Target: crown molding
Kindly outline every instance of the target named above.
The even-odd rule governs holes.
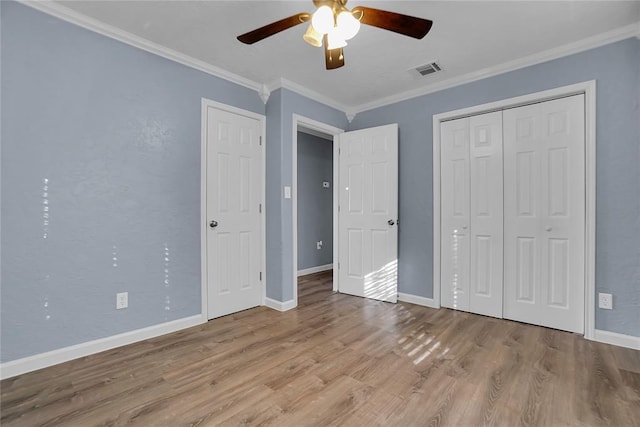
[[[355,114],[425,95],[464,84],[469,83],[530,66],[567,56],[602,46],[633,37],[640,38],[640,20],[638,22],[574,42],[511,61],[500,64],[430,85],[397,94],[351,108],[350,111]]]
[[[41,0],[35,1],[17,0],[22,4],[30,7],[52,16],[94,32],[181,64],[250,89],[256,91],[261,98],[263,98],[263,85],[208,63],[176,51],[125,31],[116,27],[79,13],[52,1]]]
[[[349,107],[333,99],[319,93],[294,82],[288,80],[284,78],[280,78],[265,86],[271,92],[278,89],[286,89],[305,97],[318,102],[342,112],[348,117],[347,111],[351,111]]]
[[[266,105],[272,91],[264,84],[262,84],[259,93],[259,95],[264,104]]]
[[[267,84],[256,82],[195,58],[176,51],[74,11],[54,2],[43,0],[32,1],[26,0],[17,0],[22,4],[81,27],[140,49],[255,91],[265,104],[274,90],[284,88],[303,96],[345,113],[349,123],[359,113],[432,93],[541,63],[602,46],[632,37],[640,38],[640,21],[614,30],[528,56],[429,85],[403,92],[367,103],[351,106],[346,105],[322,94],[294,82],[281,78]]]

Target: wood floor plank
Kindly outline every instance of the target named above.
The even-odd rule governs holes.
[[[300,277],[298,308],[283,313],[260,307],[220,318],[192,328],[0,381],[0,423],[4,426],[180,426],[184,425],[213,426],[517,426],[640,426],[640,352],[584,340],[575,334],[445,309],[438,310],[405,303],[389,304],[332,292],[332,271]]]

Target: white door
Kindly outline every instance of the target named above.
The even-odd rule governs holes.
[[[261,123],[256,119],[207,106],[206,123],[206,157],[207,161],[206,194],[207,231],[206,244],[208,304],[208,319],[218,317],[260,305],[262,300],[261,273],[260,269],[262,245],[261,232],[261,196],[262,168]]]
[[[502,187],[502,112],[495,112],[441,123],[441,243],[441,304],[446,307],[497,317],[502,317],[503,226],[502,219],[503,204]]]
[[[585,167],[584,94],[512,109],[504,110],[505,215],[505,269],[504,314],[506,318],[579,333],[583,332],[585,244]]]
[[[503,168],[502,111],[470,117],[470,124],[470,234],[469,296],[469,311],[476,313],[501,318],[503,301]]]
[[[397,302],[397,237],[398,199],[397,195],[398,177],[398,131],[397,124],[383,126],[340,134],[337,139],[339,147],[339,292],[391,302]]]
[[[469,205],[470,201],[469,192],[469,117],[441,123],[441,302],[441,306],[464,311],[469,311]]]

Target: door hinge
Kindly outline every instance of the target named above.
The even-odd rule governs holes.
[[[338,269],[340,269],[340,262],[338,262]]]
[[[259,272],[259,280],[262,281],[262,272]]]
[[[259,213],[262,213],[262,204],[259,204]]]
[[[262,136],[259,136],[259,144],[261,147],[262,143]]]
[[[338,212],[340,212],[340,205],[338,205]]]

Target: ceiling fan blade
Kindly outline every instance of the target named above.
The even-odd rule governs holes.
[[[310,20],[312,16],[308,13],[300,13],[283,19],[269,24],[239,36],[236,38],[241,42],[247,44],[253,44],[263,39],[285,30]]]
[[[326,70],[332,70],[344,66],[344,61],[343,48],[339,48],[331,50],[328,49],[328,37],[325,33],[324,38],[323,46],[324,45],[325,56]]]
[[[354,16],[358,17],[358,12],[362,12],[361,23],[377,27],[418,39],[422,39],[429,31],[433,23],[432,21],[420,18],[372,8],[357,6],[352,9]]]

